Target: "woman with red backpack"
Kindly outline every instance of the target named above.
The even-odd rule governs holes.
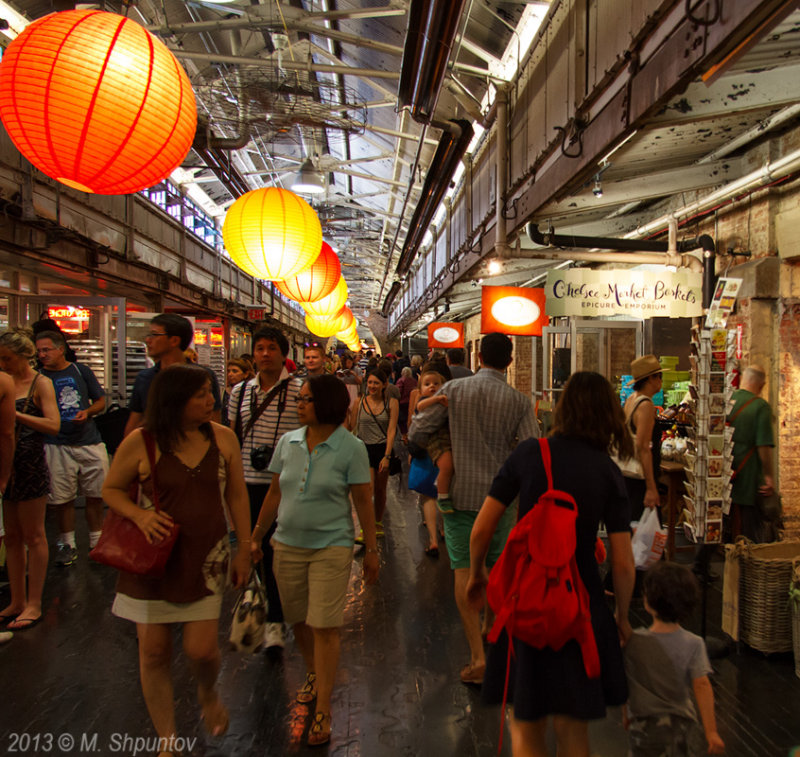
[[[488,601],[498,618],[489,639],[499,637],[489,650],[482,695],[486,703],[506,702],[512,706],[510,721],[513,755],[547,756],[545,739],[548,719],[552,715],[560,757],[589,757],[588,720],[605,718],[606,706],[625,703],[627,691],[621,648],[631,633],[628,610],[635,574],[630,538],[630,507],[621,474],[608,452],[615,448],[623,458],[634,454],[622,410],[607,379],[594,372],[577,372],[568,380],[556,409],[551,437],[547,440],[531,439],[518,445],[497,475],[473,527],[470,546],[471,561],[468,597],[474,606],[482,606],[488,583]],[[489,543],[501,516],[519,495],[519,518],[500,560],[488,578],[484,563]],[[604,521],[609,537],[611,569],[616,596],[616,615],[607,606],[597,564],[597,533],[600,521]],[[528,589],[522,593],[502,583],[520,580]],[[572,601],[576,616],[566,619],[562,608]],[[513,639],[513,656],[508,647],[509,628]]]

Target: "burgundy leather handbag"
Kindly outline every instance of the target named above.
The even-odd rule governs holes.
[[[96,546],[90,551],[89,556],[95,561],[128,573],[152,577],[160,577],[164,574],[167,562],[179,534],[179,525],[173,521],[169,534],[156,544],[148,542],[146,536],[132,520],[118,514],[110,509],[104,520],[101,536]],[[155,444],[151,435],[143,429],[142,433],[149,459],[153,486],[153,502],[156,512],[160,511],[160,507],[155,469]]]

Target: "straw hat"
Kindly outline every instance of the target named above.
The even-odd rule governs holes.
[[[632,380],[628,382],[628,386],[634,384],[640,380],[656,374],[660,374],[663,370],[656,356],[652,354],[648,354],[640,357],[631,362],[631,366]]]

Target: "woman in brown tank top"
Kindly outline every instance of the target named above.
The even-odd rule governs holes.
[[[222,500],[227,504],[239,547],[232,561],[232,577],[237,588],[246,581],[251,568],[249,507],[238,442],[232,430],[212,422],[213,397],[207,371],[187,363],[160,371],[150,388],[143,429],[136,430],[123,441],[115,456],[103,490],[104,499],[114,511],[134,521],[151,542],[163,537],[171,520],[180,524],[180,532],[162,578],[149,578],[121,572],[112,613],[137,623],[142,691],[163,748],[176,733],[170,665],[173,623],[183,624],[183,647],[198,683],[198,697],[207,730],[219,736],[228,728],[228,714],[218,695],[215,684],[219,670],[218,621],[229,559],[228,528]],[[157,442],[155,475],[151,472],[143,434],[150,434]],[[140,505],[131,500],[127,490],[133,481],[140,481]],[[157,486],[161,511],[152,508],[153,478]]]

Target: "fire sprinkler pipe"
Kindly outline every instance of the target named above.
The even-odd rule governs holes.
[[[496,150],[495,233],[495,252],[498,257],[504,257],[508,252],[507,227],[504,213],[505,207],[504,194],[507,186],[508,164],[508,92],[506,87],[498,87],[496,99],[497,109],[496,134],[497,143]]]

